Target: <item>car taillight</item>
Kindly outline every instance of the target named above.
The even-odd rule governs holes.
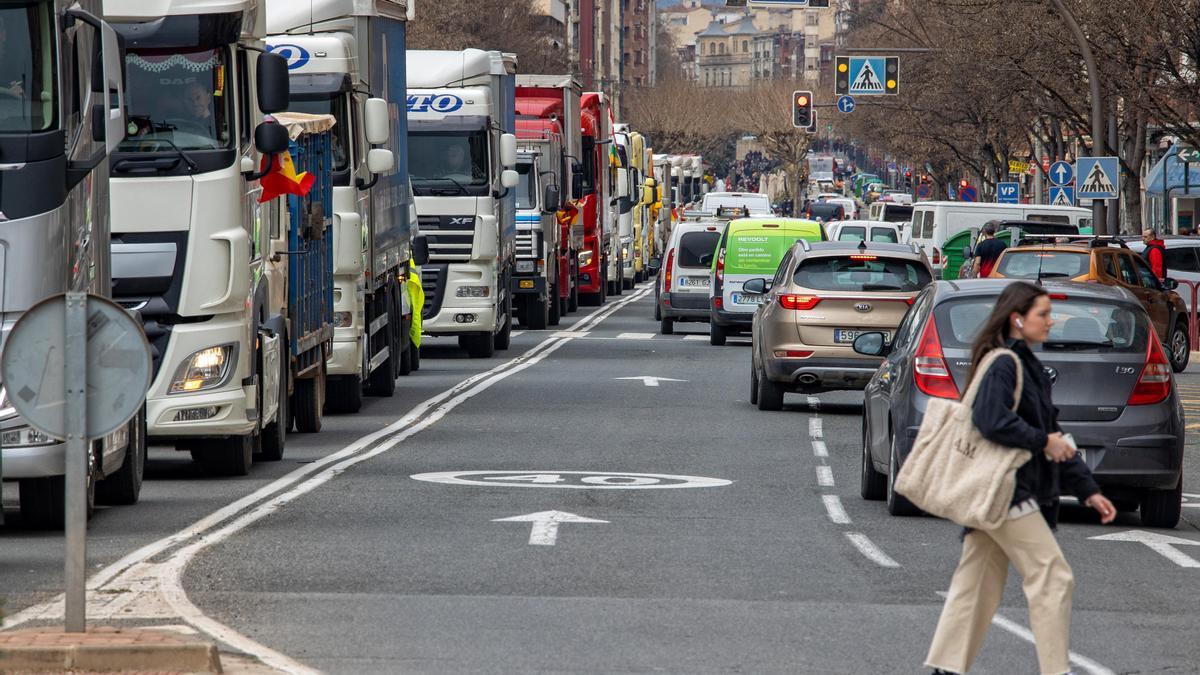
[[[1140,376],[1128,400],[1128,405],[1147,405],[1161,403],[1171,392],[1172,373],[1170,365],[1157,338],[1151,330],[1146,363]]]
[[[721,249],[716,262],[716,278],[719,282],[723,281],[725,249]]]
[[[955,384],[942,350],[935,320],[931,316],[922,334],[914,360],[915,383],[919,389],[927,395],[941,398],[958,399],[959,393]]]
[[[666,261],[664,283],[665,288],[668,292],[672,289],[673,273],[673,261],[675,253],[675,249],[672,248],[668,253]]]
[[[821,297],[805,295],[784,294],[779,296],[779,301],[782,307],[791,310],[811,310],[821,302]]]

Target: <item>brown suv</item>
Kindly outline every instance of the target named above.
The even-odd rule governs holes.
[[[786,253],[773,279],[751,279],[744,287],[745,292],[765,294],[762,303],[755,313],[752,326],[751,402],[763,410],[781,410],[784,392],[815,393],[820,391],[863,389],[880,364],[882,359],[857,354],[852,347],[857,335],[867,332],[884,332],[889,340],[918,292],[932,281],[933,275],[929,262],[918,247],[897,244],[799,241]]]
[[[1175,372],[1181,372],[1186,368],[1190,355],[1186,304],[1175,290],[1179,283],[1169,278],[1160,281],[1145,260],[1118,238],[1104,237],[1052,238],[1026,237],[1025,240],[1036,239],[1040,243],[1007,248],[997,261],[990,276],[995,278],[1054,279],[1103,284],[1127,289],[1139,300],[1148,313]]]

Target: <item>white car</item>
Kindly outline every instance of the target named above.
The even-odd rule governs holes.
[[[709,316],[710,267],[726,221],[702,217],[698,220],[681,222],[673,228],[661,265],[661,271],[656,276],[655,299],[655,319],[660,321],[660,334],[667,335],[674,333],[674,322],[708,322]]]
[[[897,224],[888,222],[859,220],[833,221],[825,226],[829,241],[849,241],[853,242],[862,241],[884,243],[901,243],[901,231]]]
[[[769,198],[766,194],[746,192],[709,192],[704,195],[700,210],[706,213],[713,214],[717,213],[718,208],[748,209],[751,216],[769,216],[773,215]]]
[[[1167,276],[1179,282],[1179,287],[1176,291],[1190,311],[1192,307],[1192,290],[1189,284],[1200,284],[1200,237],[1163,236],[1166,252],[1164,258]],[[1134,252],[1142,254],[1146,245],[1140,240],[1127,241],[1127,246]]]

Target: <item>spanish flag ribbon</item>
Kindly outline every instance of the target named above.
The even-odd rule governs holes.
[[[289,152],[285,151],[278,155],[272,164],[270,172],[259,181],[263,191],[258,200],[259,203],[264,203],[286,194],[296,195],[302,197],[308,194],[317,178],[309,172],[296,173],[295,164]],[[264,157],[263,161],[264,167],[269,157]]]

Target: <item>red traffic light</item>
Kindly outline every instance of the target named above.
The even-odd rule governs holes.
[[[798,96],[795,103],[799,106],[807,106],[809,103],[809,99],[807,95],[803,95]]]
[[[959,184],[961,188],[966,188],[970,185],[968,180],[966,179],[962,179]]]

